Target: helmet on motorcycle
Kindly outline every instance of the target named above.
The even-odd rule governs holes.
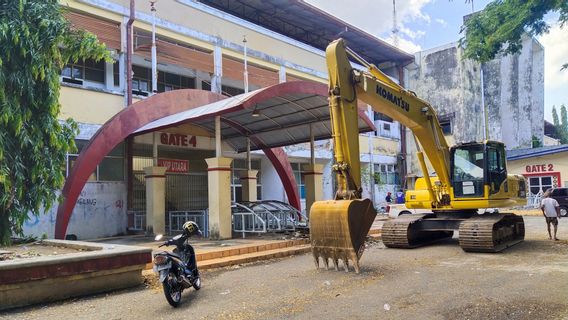
[[[201,232],[198,225],[193,221],[188,221],[184,223],[182,228],[185,235],[190,236],[197,234],[200,234]]]

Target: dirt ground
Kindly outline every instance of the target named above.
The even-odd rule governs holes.
[[[363,255],[361,274],[316,270],[310,254],[203,273],[203,285],[200,291],[190,290],[184,293],[181,307],[174,309],[167,304],[159,287],[151,284],[134,289],[10,311],[0,316],[0,319],[162,319],[183,318],[206,319],[428,319],[568,319],[568,219],[560,221],[559,241],[549,241],[543,218],[526,216],[526,241],[498,254],[465,253],[459,247],[456,238],[425,247],[411,250],[386,249],[381,243],[373,243]]]
[[[65,254],[74,253],[82,251],[82,250],[72,248],[48,245],[42,243],[39,241],[35,242],[18,245],[14,245],[9,247],[0,247],[0,261],[21,259],[37,257],[42,256],[48,256]]]

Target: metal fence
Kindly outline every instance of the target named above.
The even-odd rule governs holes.
[[[233,232],[242,233],[244,238],[245,233],[260,233],[286,231],[293,231],[300,227],[307,227],[308,223],[307,216],[295,208],[284,202],[273,200],[265,200],[263,201],[232,203],[233,228]]]
[[[536,194],[533,194],[529,192],[527,196],[527,207],[536,208],[540,207],[541,202],[543,194],[540,192]]]
[[[128,220],[128,229],[132,231],[144,231],[146,228],[146,212],[141,210],[129,210],[128,212],[127,210]]]
[[[192,221],[196,222],[202,232],[204,237],[209,237],[209,218],[207,210],[189,210],[187,211],[168,211],[168,220],[169,224],[165,227],[172,236],[175,233],[181,233],[183,224],[188,221]]]

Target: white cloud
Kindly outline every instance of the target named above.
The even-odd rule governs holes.
[[[392,1],[363,0],[351,1],[347,4],[346,0],[305,0],[309,3],[349,23],[378,37],[383,34],[388,33],[392,30],[393,24],[392,9]],[[412,41],[423,36],[424,32],[420,30],[416,31],[411,30],[406,27],[404,22],[417,21],[424,22],[428,24],[431,22],[431,17],[423,12],[424,6],[434,0],[397,0],[397,17],[399,33],[399,47],[403,50],[414,53],[416,49],[421,47]],[[389,34],[389,38],[393,37]]]
[[[538,40],[544,46],[545,58],[545,118],[552,122],[552,107],[554,104],[557,108],[562,104],[568,104],[568,91],[565,89],[568,88],[568,70],[559,70],[563,64],[568,63],[568,25],[561,29],[558,23],[555,23],[547,34],[540,36]],[[551,21],[549,18],[548,23],[559,20],[557,18]]]
[[[443,26],[444,28],[447,27],[448,23],[443,19],[439,18],[436,18],[435,21],[436,22]]]
[[[420,30],[414,31],[402,26],[403,27],[399,27],[399,31],[404,34],[408,36],[410,39],[414,40],[422,37],[426,34],[424,31]]]
[[[402,38],[399,37],[398,44],[398,48],[404,51],[412,54],[422,50],[421,46],[409,40]],[[394,45],[394,41],[393,40],[392,35],[385,39],[381,39],[392,45]]]
[[[568,63],[568,27],[560,28],[558,23],[552,26],[549,33],[542,35],[539,39],[540,43],[545,47],[545,87],[552,89],[563,87],[568,89],[568,70],[561,71],[560,69],[563,64]]]

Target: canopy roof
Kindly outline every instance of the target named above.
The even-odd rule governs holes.
[[[222,140],[230,145],[238,152],[246,151],[246,137],[251,137],[251,150],[255,150],[296,144],[310,141],[310,127],[316,140],[332,138],[329,109],[327,98],[327,86],[322,84],[304,81],[295,81],[256,90],[195,108],[179,112],[153,121],[139,128],[134,134],[139,134],[188,123],[201,127],[211,132],[215,132],[215,116],[221,116],[221,133]],[[373,124],[365,114],[361,107],[359,111],[360,116],[358,124],[359,132],[375,131]],[[254,117],[253,112],[259,116]]]

